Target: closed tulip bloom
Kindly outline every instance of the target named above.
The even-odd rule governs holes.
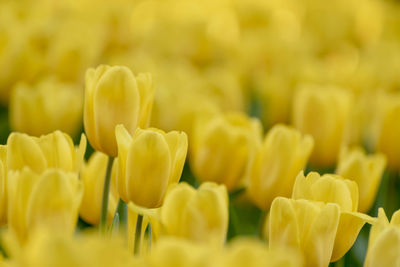
[[[48,168],[54,168],[61,169],[68,172],[79,172],[82,163],[86,148],[86,138],[84,134],[82,134],[79,147],[75,147],[70,136],[59,131],[52,132],[53,133],[39,137],[33,137],[26,134],[18,133],[11,133],[7,141],[7,170],[20,170],[27,166],[37,173],[42,173]]]
[[[392,216],[390,224],[383,209],[380,207],[378,214],[378,218],[376,222],[372,225],[369,238],[367,254],[366,257],[364,267],[387,266],[399,266],[400,262],[400,253],[399,255],[400,247],[400,211],[396,211]]]
[[[294,97],[293,112],[293,123],[295,127],[305,134],[310,134],[314,139],[315,144],[313,152],[310,159],[310,164],[320,167],[333,167],[339,154],[340,147],[344,139],[349,118],[349,114],[351,106],[351,95],[343,89],[325,86],[321,88],[314,86],[308,86],[300,89]]]
[[[359,204],[358,211],[365,213],[369,211],[375,201],[377,193],[384,170],[385,170],[386,162],[385,156],[381,154],[366,155],[365,151],[360,146],[352,149],[345,148],[340,155],[336,173],[343,177],[353,180],[358,184],[359,192]]]
[[[186,157],[188,144],[187,135],[183,132],[172,131],[167,133],[154,128],[144,130],[139,128],[135,132],[132,137],[123,125],[118,125],[115,129],[118,146],[118,165],[117,184],[120,197],[127,203],[131,201],[137,205],[148,208],[156,208],[161,206],[168,186],[177,183],[180,179]]]
[[[387,158],[388,167],[395,170],[400,170],[400,126],[398,122],[398,118],[400,117],[400,94],[398,93],[396,94],[383,94],[378,97],[378,110],[375,123],[375,134],[374,138],[375,146],[375,150],[385,154]]]
[[[38,229],[45,228],[51,228],[61,232],[72,234],[74,232],[78,217],[79,208],[83,193],[83,186],[76,173],[69,173],[55,169],[49,169],[41,174],[37,174],[28,168],[25,168],[21,171],[10,171],[8,175],[8,203],[9,207],[8,212],[8,221],[10,229],[18,238],[19,242],[25,242],[31,232]]]
[[[337,175],[326,174],[322,176],[314,172],[309,173],[306,178],[302,172],[297,177],[294,185],[292,197],[294,199],[305,199],[314,201],[318,201],[326,203],[334,203],[338,205],[340,213],[339,223],[335,240],[331,261],[336,261],[342,257],[353,245],[361,229],[366,222],[372,223],[374,219],[365,214],[357,212],[358,208],[358,187],[356,182],[343,178]]]
[[[101,203],[103,192],[104,182],[108,160],[108,156],[100,152],[94,152],[87,163],[83,165],[80,176],[84,186],[84,192],[80,209],[80,216],[84,221],[93,225],[98,225],[100,221]],[[118,198],[118,194],[116,186],[116,162],[115,160],[112,171],[111,186],[108,205],[108,221],[111,222],[117,207]]]
[[[226,185],[228,191],[234,190],[245,176],[250,163],[254,156],[256,146],[261,142],[262,128],[260,122],[256,119],[252,119],[241,113],[228,113],[223,115],[218,115],[211,119],[200,120],[196,124],[193,134],[193,140],[191,144],[190,165],[197,179],[201,181],[210,181]]]
[[[134,75],[129,68],[121,66],[108,66],[102,65],[94,69],[89,69],[86,73],[85,91],[84,112],[84,127],[90,143],[94,148],[111,156],[117,156],[117,146],[115,136],[115,127],[119,124],[123,124],[129,133],[133,134],[137,127],[148,127],[154,95],[154,90],[150,74],[144,74]]]
[[[305,266],[325,267],[329,265],[335,241],[340,215],[340,209],[338,205],[333,203],[323,204],[325,203],[301,199],[302,200],[295,200],[281,197],[277,197],[272,203],[269,216],[269,246],[271,249],[280,248],[291,248],[298,249],[303,253]]]
[[[161,222],[166,234],[167,235],[185,238],[197,242],[203,242],[216,245],[223,245],[225,241],[228,227],[228,195],[225,186],[209,182],[204,182],[197,190],[185,183],[180,183],[170,190],[167,195],[163,206],[161,209]]]
[[[50,133],[56,130],[60,130],[73,136],[77,134],[81,127],[83,103],[83,93],[77,88],[70,84],[64,84],[52,79],[48,79],[31,88],[24,84],[17,85],[12,92],[10,102],[10,118],[11,128],[16,131],[26,133],[30,135],[38,136]]]
[[[258,149],[254,162],[251,164],[248,185],[249,196],[258,207],[265,210],[269,209],[273,199],[278,196],[290,197],[297,174],[304,169],[313,147],[313,141],[312,137],[308,135],[302,136],[300,132],[293,128],[282,125],[275,125],[268,133],[262,145]]]
[[[6,161],[6,155],[7,147],[4,145],[0,145],[0,225],[2,225],[6,223],[7,217],[7,180]]]

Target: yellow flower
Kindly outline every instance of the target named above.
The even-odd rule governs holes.
[[[261,142],[262,127],[259,121],[255,119],[251,119],[240,113],[229,113],[222,115],[218,115],[211,119],[199,120],[194,129],[191,146],[190,163],[191,168],[197,179],[204,181],[212,181],[218,183],[225,184],[230,191],[236,188],[244,177],[248,169],[250,163],[254,155],[256,145]]]
[[[340,147],[344,139],[349,118],[349,114],[351,105],[351,96],[347,91],[333,87],[329,87],[325,86],[321,88],[314,86],[307,86],[300,89],[294,97],[293,112],[293,120],[294,126],[302,132],[313,136],[315,143],[314,149],[310,159],[310,163],[319,167],[329,167],[334,166],[338,156]]]
[[[109,159],[106,155],[100,152],[95,152],[90,158],[87,164],[83,165],[80,176],[84,186],[84,192],[82,202],[80,208],[80,215],[83,220],[93,225],[98,225],[100,221],[101,202],[102,198],[107,165]],[[117,207],[118,198],[119,198],[116,186],[116,162],[115,160],[112,171],[111,187],[108,205],[108,221],[111,222]]]
[[[6,160],[7,146],[5,145],[0,145],[0,225],[2,225],[6,223],[7,219],[7,179]]]
[[[33,137],[20,133],[11,133],[7,141],[7,170],[20,170],[26,166],[38,173],[41,173],[48,168],[54,168],[61,169],[68,172],[79,172],[86,148],[86,138],[84,134],[82,134],[79,147],[75,148],[71,137],[66,134],[59,131],[52,132],[53,133],[39,137]]]
[[[303,254],[306,266],[326,267],[329,263],[333,249],[338,226],[339,225],[340,209],[338,205],[331,203],[325,204],[321,202],[315,202],[307,200],[296,200],[280,197],[276,197],[272,203],[269,218],[269,245],[271,249],[280,248],[290,248],[299,249]]]
[[[309,173],[306,178],[302,172],[297,177],[294,185],[292,197],[294,199],[305,199],[315,201],[320,201],[326,203],[336,203],[339,207],[340,214],[339,223],[335,240],[331,261],[336,261],[342,257],[353,245],[361,229],[366,222],[372,223],[373,219],[367,215],[357,212],[358,206],[358,188],[356,182],[345,179],[337,175],[326,174],[322,176],[314,172]]]
[[[117,156],[117,147],[115,135],[115,127],[119,124],[123,124],[131,135],[133,134],[137,127],[147,127],[150,118],[152,105],[154,96],[154,90],[150,74],[140,74],[135,77],[129,68],[120,66],[113,67],[102,65],[95,69],[89,69],[86,73],[85,91],[84,112],[84,124],[86,133],[90,143],[94,148],[111,156]]]
[[[296,176],[305,166],[312,150],[313,146],[313,141],[312,137],[308,135],[302,136],[300,132],[295,129],[282,125],[275,125],[268,133],[262,145],[258,150],[255,159],[250,168],[248,184],[249,195],[255,204],[262,209],[269,209],[272,201],[276,196],[290,197]]]
[[[172,131],[168,133],[162,131],[154,128],[144,130],[139,128],[135,132],[132,137],[123,125],[118,125],[115,129],[115,133],[118,145],[118,171],[117,178],[118,190],[121,197],[127,204],[130,200],[140,206],[148,208],[156,208],[161,206],[168,186],[179,181],[183,168],[187,152],[188,141],[187,140],[187,135],[183,132]]]
[[[383,209],[380,207],[378,214],[378,218],[371,228],[367,253],[364,266],[366,267],[385,266],[398,266],[400,262],[400,253],[399,255],[400,247],[400,211],[396,211],[393,215],[390,224]]]
[[[358,184],[359,192],[359,205],[358,210],[361,212],[368,212],[374,203],[383,173],[385,168],[386,162],[385,156],[382,154],[366,155],[365,151],[360,146],[352,149],[345,148],[340,155],[336,173],[343,177],[353,180]]]
[[[47,134],[56,130],[60,130],[73,136],[77,134],[81,127],[83,103],[83,95],[79,89],[70,84],[64,84],[52,79],[47,79],[32,88],[25,84],[20,84],[14,88],[11,95],[9,111],[10,111],[10,123],[13,130],[26,133],[30,135],[39,136],[43,134]]]
[[[209,182],[204,182],[197,190],[185,183],[180,183],[171,189],[166,196],[164,204],[161,209],[161,222],[166,235],[181,237],[198,242],[203,242],[221,245],[225,242],[228,224],[228,196],[225,186]]]
[[[70,173],[54,169],[49,169],[40,174],[34,172],[27,167],[20,171],[10,171],[8,174],[8,220],[9,226],[13,233],[17,236],[19,241],[23,243],[29,236],[31,232],[43,227],[54,229],[58,231],[72,234],[75,229],[78,217],[79,208],[83,193],[83,186],[76,173]]]

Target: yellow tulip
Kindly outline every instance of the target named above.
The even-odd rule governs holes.
[[[83,186],[76,173],[69,173],[55,169],[49,169],[40,174],[34,172],[28,168],[25,168],[20,171],[10,171],[8,175],[8,221],[10,229],[18,238],[21,243],[25,242],[32,231],[45,227],[72,234],[75,229],[78,217],[79,208],[83,193]]]
[[[400,93],[394,94],[382,94],[378,96],[378,109],[375,124],[375,134],[374,139],[375,147],[376,151],[383,153],[387,156],[388,167],[395,170],[400,170],[400,126],[398,122],[398,119],[400,115]]]
[[[135,77],[129,68],[120,66],[113,67],[102,65],[95,69],[89,69],[86,73],[85,91],[84,112],[84,127],[90,143],[94,148],[111,156],[117,156],[117,147],[115,135],[115,127],[119,124],[123,124],[131,135],[133,134],[137,127],[147,127],[150,118],[152,105],[154,96],[154,90],[150,74],[140,74]]]
[[[335,241],[335,237],[338,229],[340,214],[340,209],[338,205],[331,203],[325,204],[321,202],[315,202],[308,200],[296,200],[280,197],[276,197],[272,203],[269,216],[269,245],[271,249],[280,248],[290,248],[299,249],[303,254],[305,262],[305,266],[325,267],[329,265]]]
[[[47,134],[56,130],[60,130],[73,136],[77,134],[81,127],[83,103],[83,93],[72,85],[60,83],[53,79],[47,79],[32,88],[24,84],[21,84],[15,87],[11,94],[9,111],[11,127],[13,130],[26,133],[30,135],[39,136],[43,134]]]
[[[366,155],[365,151],[360,146],[352,149],[345,148],[341,153],[336,171],[337,174],[348,179],[353,180],[358,184],[359,192],[359,205],[358,210],[361,212],[368,212],[374,203],[386,164],[386,160],[383,154]]]
[[[193,241],[209,243],[219,245],[223,245],[226,238],[228,223],[228,196],[225,186],[209,182],[204,182],[197,190],[185,183],[180,183],[171,189],[166,196],[164,204],[161,209],[161,223],[165,231],[165,235],[180,237],[188,239]]]
[[[118,145],[118,166],[117,183],[120,196],[127,203],[131,201],[140,206],[148,208],[156,208],[161,206],[168,186],[178,182],[182,172],[186,156],[188,143],[187,136],[184,132],[173,131],[166,133],[158,129],[152,128],[145,130],[138,128],[132,137],[123,125],[118,125],[115,129],[115,133]]]
[[[294,126],[302,132],[313,136],[315,143],[314,149],[310,159],[310,164],[320,167],[329,167],[334,166],[338,156],[340,147],[345,137],[351,105],[351,95],[343,89],[325,86],[320,88],[316,86],[309,86],[301,88],[294,97],[293,112],[293,120]]]
[[[7,170],[20,170],[26,166],[38,173],[42,173],[48,168],[54,168],[61,169],[68,172],[79,172],[82,163],[86,148],[86,138],[84,134],[82,134],[79,147],[75,148],[71,137],[66,134],[59,131],[52,132],[53,133],[39,137],[33,137],[26,134],[18,133],[11,133],[7,141]]]
[[[7,146],[5,145],[0,145],[0,225],[2,225],[6,223],[7,219],[7,179],[6,160]]]
[[[294,185],[292,197],[294,199],[305,199],[314,201],[318,201],[326,203],[334,203],[338,205],[340,213],[339,223],[335,240],[331,261],[336,261],[342,257],[353,245],[361,229],[366,222],[372,223],[374,219],[365,214],[357,212],[358,208],[358,187],[356,182],[343,178],[337,175],[326,174],[322,176],[314,172],[309,173],[306,178],[302,172],[297,177]]]
[[[400,253],[399,255],[400,247],[400,211],[396,211],[393,215],[390,224],[383,209],[380,207],[378,214],[378,218],[376,223],[371,227],[368,248],[364,266],[366,267],[385,266],[399,266],[400,262]]]
[[[258,120],[249,118],[245,115],[240,113],[228,113],[223,115],[218,115],[211,119],[199,120],[196,125],[193,131],[193,140],[191,144],[190,165],[197,179],[201,181],[212,181],[218,183],[225,184],[229,192],[236,188],[244,177],[253,158],[256,146],[261,142],[262,127]]]
[[[84,192],[80,209],[80,215],[83,220],[93,225],[98,225],[100,221],[101,203],[103,192],[104,182],[108,160],[108,156],[100,152],[95,152],[90,158],[87,164],[83,165],[80,176],[84,186]],[[112,170],[111,187],[108,205],[108,221],[111,222],[117,207],[118,199],[119,198],[116,186],[116,162],[115,160]]]
[[[312,150],[313,146],[313,141],[312,137],[308,135],[302,136],[300,132],[295,129],[282,125],[275,125],[268,133],[262,145],[258,150],[254,161],[251,165],[249,175],[248,186],[249,196],[258,207],[265,210],[269,208],[274,198],[278,196],[290,197],[295,180],[297,175],[305,166]]]

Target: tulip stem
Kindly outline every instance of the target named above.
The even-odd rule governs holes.
[[[140,250],[141,236],[142,228],[143,216],[140,214],[138,214],[136,225],[135,235],[134,244],[134,254],[137,255],[139,254]]]
[[[100,224],[100,231],[105,234],[106,232],[108,210],[109,194],[110,188],[111,176],[112,172],[111,172],[114,159],[115,158],[110,156],[108,161],[105,179],[104,182],[103,192],[101,209]]]
[[[128,214],[127,205],[122,199],[119,199],[118,205],[115,214],[116,215],[118,214],[120,222],[120,231],[124,231],[126,230]]]

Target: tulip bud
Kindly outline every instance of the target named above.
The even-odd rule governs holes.
[[[60,83],[54,80],[46,80],[31,88],[24,84],[17,85],[12,92],[10,102],[10,118],[11,128],[16,131],[23,132],[31,135],[38,136],[52,132],[56,130],[60,130],[73,136],[77,134],[81,126],[83,102],[83,96],[81,92],[72,85]]]
[[[154,128],[143,130],[138,128],[132,137],[123,125],[118,125],[115,129],[115,133],[118,145],[118,168],[117,181],[119,194],[123,200],[127,203],[131,201],[140,206],[148,208],[156,208],[161,206],[168,186],[178,182],[182,172],[186,156],[188,143],[187,139],[187,135],[183,132],[172,131],[168,133],[162,131]]]
[[[6,223],[7,219],[7,177],[6,164],[6,160],[7,146],[3,145],[0,145],[0,226]]]
[[[115,66],[113,67],[102,65],[95,69],[89,69],[86,73],[84,113],[84,126],[90,143],[94,148],[111,156],[117,156],[117,147],[115,135],[115,126],[119,124],[123,124],[129,133],[133,134],[137,127],[147,127],[150,117],[154,94],[154,90],[150,74],[140,74],[135,77],[128,67]]]
[[[101,203],[103,194],[104,182],[108,160],[108,156],[100,152],[95,152],[90,158],[87,164],[83,164],[80,176],[84,187],[84,192],[82,202],[80,208],[80,215],[83,220],[93,225],[98,225],[100,221]],[[116,186],[116,162],[115,160],[112,170],[111,187],[108,205],[108,221],[111,222],[117,207],[118,198],[119,198]]]
[[[13,171],[9,172],[8,187],[8,220],[10,229],[15,233],[20,242],[24,242],[32,231],[43,227],[56,229],[58,231],[73,234],[78,217],[79,207],[82,198],[83,190],[82,182],[78,178],[77,174],[54,169],[48,169],[40,175],[25,167],[22,171]]]
[[[327,87],[321,88],[308,86],[300,89],[294,97],[293,112],[293,120],[294,126],[302,132],[310,135],[314,138],[315,144],[313,152],[310,159],[310,164],[320,167],[330,167],[334,165],[337,159],[341,145],[345,137],[351,104],[351,96],[347,91],[332,87]]]
[[[211,119],[203,120],[199,120],[194,129],[193,136],[193,141],[191,144],[190,164],[196,178],[202,181],[211,181],[226,185],[228,191],[235,189],[244,177],[255,152],[256,145],[261,142],[262,127],[259,121],[255,119],[251,119],[240,113],[231,113],[217,116]]]
[[[364,150],[359,147],[350,150],[346,148],[341,152],[337,168],[336,173],[343,177],[353,180],[358,184],[359,192],[359,205],[358,210],[364,213],[369,211],[375,200],[382,176],[386,164],[386,160],[383,154],[366,155]]]
[[[218,245],[223,245],[226,238],[228,223],[228,196],[225,186],[209,182],[205,182],[197,190],[185,183],[180,183],[169,191],[165,199],[164,205],[161,209],[161,222],[165,230],[165,234],[173,236],[182,237],[193,241],[210,243]]]
[[[318,201],[326,203],[334,203],[338,205],[340,213],[339,223],[335,240],[331,261],[334,262],[341,258],[353,245],[361,229],[366,222],[372,223],[373,219],[367,215],[357,212],[358,206],[358,187],[356,182],[345,179],[337,175],[326,174],[322,176],[314,172],[309,173],[306,178],[302,172],[297,177],[294,185],[292,197],[294,199],[305,199],[314,201]]]
[[[305,262],[305,266],[309,266],[324,267],[328,266],[331,258],[340,217],[340,207],[336,204],[330,203],[326,204],[302,199],[298,200],[289,199],[281,197],[276,197],[272,203],[269,218],[269,245],[271,249],[280,248],[290,248],[299,249],[303,254]]]
[[[20,133],[11,133],[7,141],[7,170],[20,170],[27,166],[37,173],[42,173],[48,168],[54,168],[61,169],[68,172],[79,172],[86,148],[86,138],[84,134],[82,134],[80,143],[78,148],[75,148],[71,137],[66,134],[59,131],[52,132],[53,133],[39,137],[33,137]]]
[[[400,211],[396,211],[392,216],[390,224],[383,209],[381,207],[378,212],[378,218],[376,222],[372,225],[370,232],[368,247],[364,267],[386,266],[396,266],[400,261]]]
[[[300,132],[295,129],[282,125],[276,125],[270,130],[265,138],[264,142],[257,152],[255,159],[250,168],[250,173],[248,183],[249,197],[262,209],[269,209],[272,201],[276,196],[290,197],[296,176],[305,166],[313,146],[313,141],[312,137],[308,135],[302,136]]]

